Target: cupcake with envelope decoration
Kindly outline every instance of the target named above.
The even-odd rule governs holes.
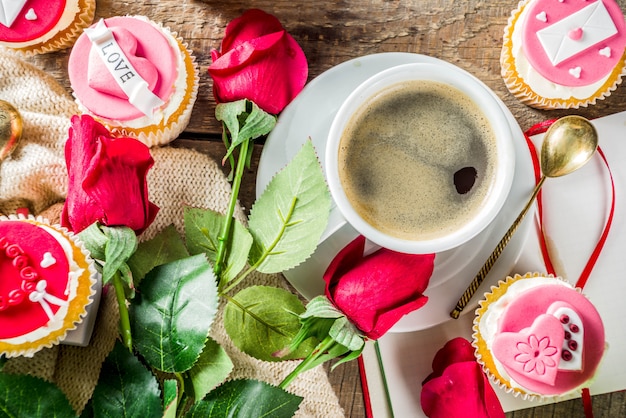
[[[564,280],[550,276],[529,273],[523,276],[515,275],[497,283],[479,304],[473,326],[473,344],[477,360],[489,377],[507,392],[528,399],[558,398],[577,393],[589,385],[597,370],[606,349],[604,325],[598,311],[586,297]]]
[[[195,59],[181,39],[164,27],[142,16],[125,16],[103,19],[85,30],[72,49],[68,65],[69,77],[74,96],[83,113],[89,114],[117,135],[135,137],[149,146],[162,145],[174,140],[187,126],[197,94],[199,76]]]
[[[84,28],[92,23],[95,12],[96,0],[0,0],[0,45],[13,49],[27,55],[32,55],[51,52],[71,47]]]
[[[92,328],[100,292],[99,276],[89,255],[80,241],[63,227],[51,225],[41,217],[11,215],[0,217],[0,303],[0,354],[7,357],[30,356],[42,349],[57,344],[62,341],[83,322]],[[86,345],[89,341],[73,342],[77,345]],[[88,341],[91,332],[86,333]],[[89,318],[85,317],[91,309]]]
[[[620,6],[613,0],[523,0],[513,12],[505,29],[500,61],[502,76],[510,92],[526,105],[542,109],[561,109],[585,107],[609,96],[619,85],[625,72],[626,54],[626,24]]]

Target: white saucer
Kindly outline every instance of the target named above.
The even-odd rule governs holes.
[[[446,65],[453,65],[432,57],[408,53],[382,53],[362,57],[339,64],[312,80],[280,116],[276,126],[267,139],[260,160],[256,184],[256,192],[258,197],[275,174],[295,156],[307,139],[311,139],[323,166],[326,140],[332,120],[342,102],[356,86],[379,71],[398,65],[417,62],[433,62]],[[486,230],[459,248],[437,254],[435,262],[435,269],[425,294],[430,298],[424,307],[405,316],[392,328],[392,332],[410,332],[432,327],[450,319],[449,314],[461,295],[531,195],[534,184],[534,175],[532,161],[522,132],[509,110],[500,102],[510,121],[516,155],[515,177],[511,191],[502,211]],[[359,234],[343,218],[337,209],[332,207],[328,226],[315,253],[301,265],[283,273],[289,282],[308,300],[324,292],[323,274],[334,255]],[[529,214],[509,243],[489,274],[463,313],[473,312],[484,291],[499,280],[505,278],[518,260],[532,224]]]

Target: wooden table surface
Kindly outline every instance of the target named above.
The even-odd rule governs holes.
[[[500,76],[499,57],[503,31],[510,13],[517,6],[517,0],[211,0],[137,0],[131,1],[97,0],[96,18],[120,15],[144,15],[167,26],[186,40],[193,51],[200,68],[200,87],[198,97],[188,129],[171,146],[195,148],[221,159],[225,151],[220,139],[220,128],[214,116],[214,102],[207,68],[211,62],[210,51],[219,47],[226,24],[248,8],[260,8],[276,16],[303,48],[309,63],[309,81],[334,66],[352,58],[380,52],[407,52],[424,54],[446,60],[472,73],[493,89],[509,108],[523,130],[541,121],[574,113],[591,118],[626,110],[626,86],[620,87],[607,99],[589,108],[572,111],[541,111],[524,106],[508,92]],[[365,412],[357,363],[352,361],[333,370],[329,376],[348,417],[365,417]],[[511,417],[585,417],[580,401],[576,400],[507,414]],[[594,397],[595,417],[626,417],[626,397],[624,391]],[[34,64],[52,74],[70,91],[67,76],[68,50],[29,59]],[[252,169],[245,174],[241,202],[248,209],[255,198],[255,173],[262,145],[255,144],[255,156]],[[626,0],[617,0],[621,7],[626,13]]]

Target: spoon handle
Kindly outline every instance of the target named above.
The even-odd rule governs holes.
[[[482,267],[458,301],[455,307],[449,315],[456,320],[460,314],[485,278],[505,248],[516,231],[529,210],[546,178],[547,177],[543,175],[535,187],[531,196],[526,204],[520,213],[506,232]]]

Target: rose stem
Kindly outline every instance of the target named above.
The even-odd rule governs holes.
[[[336,342],[330,336],[326,336],[324,340],[318,344],[314,351],[309,354],[278,386],[282,389],[286,389],[286,388],[300,373],[310,369],[310,364],[314,362],[322,355],[330,349]]]
[[[132,353],[132,339],[128,309],[126,303],[125,293],[122,281],[119,272],[116,271],[113,276],[112,280],[116,295],[117,301],[119,306],[121,335],[124,344]]]
[[[232,191],[229,203],[225,217],[225,221],[220,232],[218,239],[218,246],[215,264],[214,267],[214,272],[218,279],[219,284],[221,281],[221,274],[223,270],[227,247],[233,220],[233,217],[236,205],[247,158],[250,140],[247,140],[241,143],[239,153],[235,174],[232,185]]]

